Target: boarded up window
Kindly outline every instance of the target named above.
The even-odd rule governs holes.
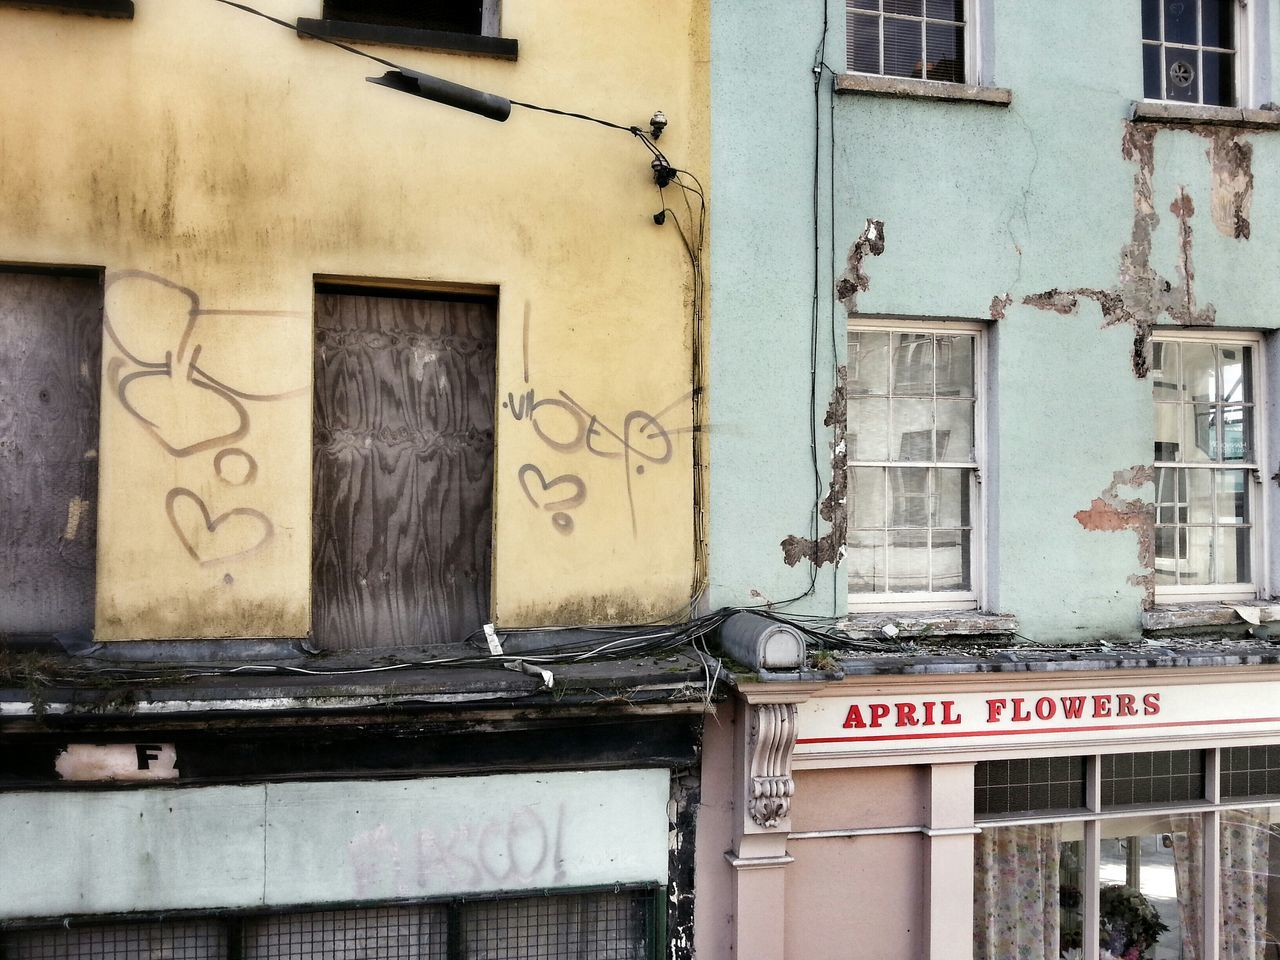
[[[95,578],[98,422],[102,319],[102,289],[100,277],[0,271],[0,505],[0,632],[23,633],[92,628]]]
[[[492,299],[365,295],[321,289],[316,298],[313,476],[313,634],[326,650],[458,643],[488,620],[491,529],[496,336],[496,308]]]

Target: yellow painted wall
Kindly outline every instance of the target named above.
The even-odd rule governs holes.
[[[313,285],[317,275],[493,285],[499,289],[498,399],[568,395],[619,434],[633,410],[654,413],[674,443],[669,462],[652,462],[664,444],[633,417],[635,457],[616,459],[549,445],[508,407],[498,409],[493,610],[498,626],[648,620],[684,608],[694,579],[690,276],[674,227],[651,223],[659,202],[643,147],[630,136],[585,123],[517,109],[503,125],[364,82],[379,66],[209,0],[139,0],[133,22],[0,8],[0,262],[102,265],[106,270],[97,613],[99,639],[302,635],[309,627],[311,382]],[[642,125],[660,107],[672,121],[660,144],[675,163],[703,174],[708,150],[705,0],[508,0],[502,33],[521,42],[518,62],[386,47],[370,50],[407,66],[520,99]],[[551,483],[565,474],[580,477],[587,494],[565,534],[544,505],[569,487]],[[259,0],[261,9],[285,19],[320,15],[320,0]],[[542,431],[564,445],[580,432],[561,407],[545,406]]]

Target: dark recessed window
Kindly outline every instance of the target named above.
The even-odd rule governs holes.
[[[1144,94],[1147,99],[1227,106],[1236,105],[1237,0],[1142,0]]]
[[[1085,805],[1085,757],[1051,757],[977,762],[975,769],[975,817],[998,817],[1008,814],[1059,810],[1082,809]]]
[[[1220,776],[1221,794],[1226,799],[1280,795],[1280,745],[1272,745],[1226,748],[1221,751],[1220,757],[1221,771]]]
[[[377,0],[326,0],[323,10],[325,19],[479,35],[485,34],[484,0]]]
[[[1166,751],[1162,752],[1103,755],[1101,759],[1101,801],[1103,808],[1132,805],[1144,805],[1203,800],[1205,796],[1205,757],[1203,751]]]

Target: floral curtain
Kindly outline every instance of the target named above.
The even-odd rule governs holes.
[[[1221,817],[1219,863],[1221,927],[1219,934],[1219,960],[1264,960],[1267,924],[1267,891],[1270,868],[1270,824],[1248,811],[1225,811]],[[1175,818],[1172,822],[1174,850],[1185,957],[1189,960],[1199,957],[1202,932],[1202,821],[1199,816]]]
[[[1058,960],[1060,932],[1059,882],[1061,827],[1055,823],[998,828],[984,830],[975,840],[974,914],[975,918],[974,960]]]
[[[1224,811],[1221,818],[1220,836],[1221,929],[1220,960],[1263,960],[1266,947],[1268,886],[1270,870],[1270,825],[1268,820],[1255,816],[1251,811]]]

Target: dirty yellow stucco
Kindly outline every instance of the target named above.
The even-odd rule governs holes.
[[[317,275],[484,286],[499,292],[493,614],[500,627],[593,620],[637,621],[677,612],[688,603],[694,575],[690,271],[674,227],[651,222],[660,203],[643,146],[622,132],[518,108],[503,125],[364,82],[384,68],[209,0],[139,0],[132,22],[0,8],[0,56],[6,83],[0,118],[0,263],[101,265],[106,274],[96,635],[101,639],[304,635],[309,628],[312,294]],[[672,119],[661,145],[675,163],[703,175],[708,149],[705,0],[522,0],[504,5],[502,33],[521,42],[518,61],[382,47],[374,52],[407,66],[523,100],[643,125],[656,108]],[[578,477],[586,495],[567,534],[544,505],[562,498],[564,476]],[[260,0],[261,9],[285,19],[321,16],[320,1]],[[512,409],[566,393],[584,414],[544,405],[539,429]],[[607,457],[591,452],[622,449],[607,431],[629,435],[635,456]],[[591,414],[598,419],[594,442],[576,436]]]

